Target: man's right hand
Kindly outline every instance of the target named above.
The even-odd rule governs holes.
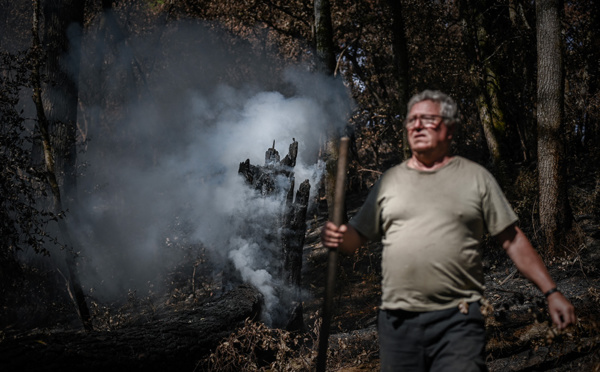
[[[330,249],[338,249],[342,254],[352,255],[363,245],[367,243],[367,239],[363,236],[350,224],[337,226],[332,222],[326,222],[321,232],[321,239],[323,246],[324,246]]]
[[[325,224],[321,232],[321,241],[324,246],[331,249],[337,249],[344,241],[344,235],[348,230],[348,226],[344,225],[339,226],[339,227],[332,222],[328,220]]]

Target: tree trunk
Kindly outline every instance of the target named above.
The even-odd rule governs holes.
[[[335,71],[335,56],[333,38],[333,29],[331,15],[331,5],[329,0],[314,0],[314,21],[315,45],[317,57],[316,65],[316,69],[328,75],[333,75]],[[337,148],[339,144],[339,135],[335,132],[333,128],[328,128],[323,151],[326,168],[326,173],[324,179],[324,185],[328,211],[328,215],[331,216],[333,209],[333,198],[335,178],[335,164],[337,164]]]
[[[584,152],[591,155],[591,161],[596,162],[600,161],[600,150],[598,146],[600,135],[600,129],[598,120],[593,120],[589,103],[593,97],[597,97],[600,80],[600,67],[598,61],[600,61],[600,31],[597,27],[588,30],[586,41],[588,45],[588,52],[585,64],[585,92],[582,92],[585,107],[583,109],[584,115],[581,131],[583,134]],[[590,3],[590,7],[589,12],[591,25],[597,25],[600,21],[600,3],[596,1]]]
[[[90,314],[80,282],[74,255],[75,250],[71,232],[64,212],[69,206],[73,206],[76,193],[76,148],[77,88],[77,77],[80,63],[76,57],[70,69],[65,68],[65,54],[69,50],[68,27],[73,34],[73,28],[81,27],[83,20],[83,3],[76,1],[61,3],[54,1],[47,1],[45,9],[46,29],[46,74],[50,82],[43,90],[40,75],[41,65],[41,44],[39,40],[39,1],[35,0],[34,5],[33,35],[34,67],[32,74],[32,81],[34,89],[33,99],[36,106],[38,122],[43,148],[45,168],[48,182],[53,194],[53,205],[54,213],[59,216],[58,225],[63,242],[67,248],[65,255],[66,266],[68,270],[71,294],[76,305],[78,313],[86,330],[91,330]],[[68,200],[65,204],[65,194]]]
[[[310,183],[306,179],[299,187],[294,201],[289,204],[284,218],[282,238],[282,244],[284,259],[283,281],[289,289],[289,300],[284,302],[290,303],[291,307],[288,314],[288,320],[285,329],[292,331],[301,331],[303,328],[303,314],[301,288],[302,282],[301,278],[303,250],[306,231],[306,217],[310,191]]]
[[[315,24],[314,28],[317,59],[317,70],[325,73],[329,75],[333,75],[335,70],[336,65],[333,38],[333,29],[331,17],[331,6],[329,0],[314,0],[314,14]]]
[[[514,1],[516,0],[509,0],[509,17],[511,21],[513,28],[517,28],[519,24],[520,25],[530,30],[531,28],[525,14],[523,7],[522,0]]]
[[[44,43],[46,50],[46,58],[45,71],[49,81],[42,91],[45,112],[50,126],[50,132],[59,183],[62,187],[64,202],[68,208],[75,198],[76,192],[76,165],[77,159],[76,145],[78,89],[78,80],[80,60],[80,40],[84,14],[84,2],[76,0],[45,0],[44,5],[45,30]]]
[[[537,89],[538,157],[539,205],[540,226],[545,240],[544,246],[548,253],[553,254],[558,253],[560,239],[570,226],[571,216],[567,194],[564,160],[565,156],[564,132],[562,127],[563,115],[564,87],[563,56],[561,34],[560,0],[541,0],[536,2],[537,31],[538,75]]]
[[[478,91],[477,105],[486,141],[494,167],[499,170],[503,155],[501,148],[500,139],[504,136],[506,129],[506,124],[503,112],[499,104],[499,82],[495,73],[490,66],[485,66],[483,73],[484,75],[482,80],[478,80],[476,84]]]
[[[251,165],[249,159],[241,163],[238,172],[252,188],[260,192],[263,197],[269,197],[285,191],[286,195],[283,206],[283,216],[277,216],[276,222],[267,228],[263,228],[261,233],[265,235],[265,239],[274,240],[281,248],[272,259],[276,262],[279,269],[275,276],[284,285],[278,290],[278,294],[281,299],[279,308],[275,312],[282,315],[275,318],[273,326],[287,329],[291,331],[298,331],[303,328],[301,286],[302,258],[306,228],[306,219],[310,190],[310,184],[308,180],[303,181],[299,187],[294,198],[295,179],[292,168],[295,166],[298,153],[298,142],[294,141],[290,144],[288,153],[281,161],[279,153],[275,148],[275,144],[265,152],[265,166],[257,166]],[[280,177],[286,177],[290,181],[288,190],[281,190],[281,182],[275,181]],[[230,272],[227,276],[231,276]]]
[[[388,6],[390,7],[392,15],[392,47],[395,75],[398,85],[397,97],[391,101],[398,107],[393,108],[400,118],[405,118],[407,114],[407,105],[409,98],[409,75],[408,70],[409,68],[407,43],[401,2],[396,0],[387,0]],[[406,131],[402,127],[402,156],[404,160],[410,158],[410,149],[408,145],[408,139]]]
[[[487,54],[491,46],[488,46],[489,36],[485,26],[484,12],[480,11],[475,4],[469,1],[462,1],[460,5],[460,10],[463,15],[463,21],[467,36],[471,41],[464,44],[471,61],[470,71],[477,96],[476,100],[479,117],[490,156],[495,170],[501,173],[503,156],[502,144],[506,133],[506,123],[503,110],[500,103],[500,83],[491,59]],[[502,178],[502,174],[497,175]]]

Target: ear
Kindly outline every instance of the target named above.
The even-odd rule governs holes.
[[[449,126],[447,124],[447,136],[448,140],[452,140],[453,138],[454,132],[455,134],[456,125],[454,122],[453,124]]]

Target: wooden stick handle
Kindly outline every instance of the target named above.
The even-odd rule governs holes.
[[[343,223],[345,192],[346,186],[345,184],[347,169],[348,148],[349,138],[344,136],[340,141],[340,145],[337,168],[336,182],[335,186],[334,203],[332,222],[339,226]]]
[[[320,331],[316,369],[317,372],[324,372],[326,369],[326,364],[329,334],[332,311],[336,277],[337,276],[338,254],[337,249],[330,249],[328,256],[328,272],[323,309],[322,322]],[[345,181],[346,177],[349,137],[342,137],[340,142],[335,189],[332,222],[339,227],[344,221]]]

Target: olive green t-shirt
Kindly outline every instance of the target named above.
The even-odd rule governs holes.
[[[374,186],[362,207],[349,223],[364,236],[371,240],[381,240],[383,245],[382,262],[382,309],[401,309],[409,311],[429,311],[447,309],[458,305],[461,300],[475,301],[481,298],[483,291],[483,273],[479,246],[485,229],[495,236],[518,219],[495,179],[484,167],[459,156],[453,158],[443,167],[434,171],[421,171],[409,168],[406,162],[389,169]]]

